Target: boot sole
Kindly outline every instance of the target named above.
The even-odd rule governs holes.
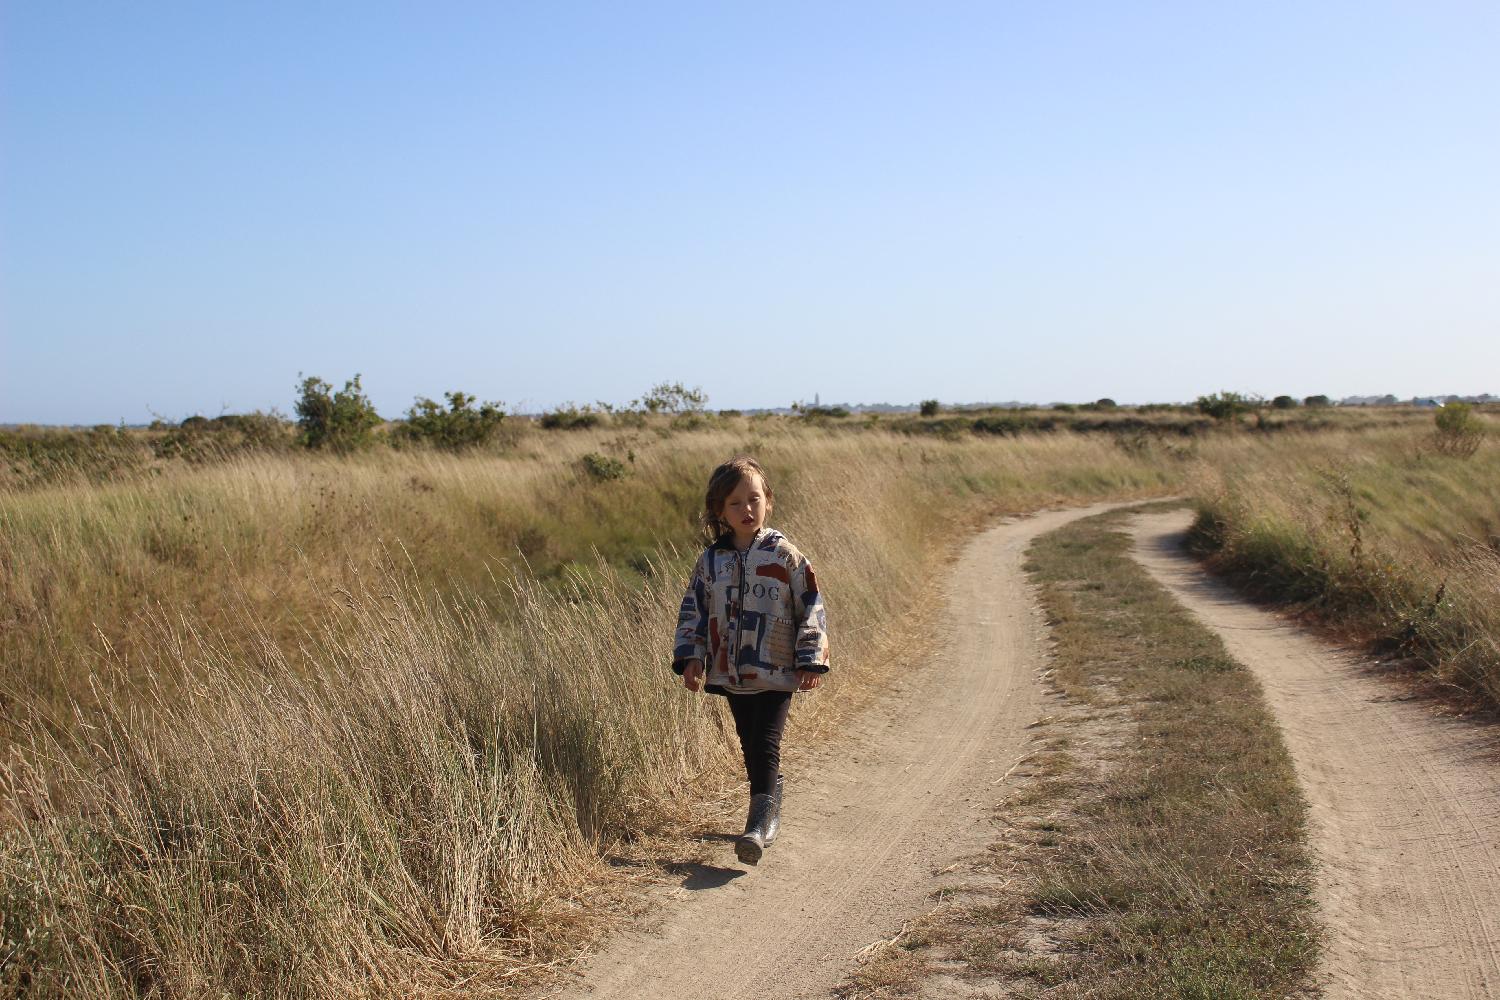
[[[741,862],[750,865],[757,865],[764,852],[763,846],[748,838],[740,838],[736,840],[735,851],[738,858]]]

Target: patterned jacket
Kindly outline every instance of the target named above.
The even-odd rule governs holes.
[[[797,689],[797,670],[825,673],[829,668],[829,648],[824,607],[811,563],[778,531],[762,528],[743,558],[728,534],[703,551],[696,564],[681,605],[673,655],[673,671],[682,675],[689,660],[700,659],[706,666],[707,691],[718,693]]]

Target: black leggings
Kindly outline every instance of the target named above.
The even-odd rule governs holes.
[[[793,692],[772,691],[753,694],[727,694],[728,701],[740,742],[752,795],[774,792],[780,761],[780,747]]]

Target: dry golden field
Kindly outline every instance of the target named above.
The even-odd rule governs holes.
[[[692,522],[707,469],[733,451],[754,450],[774,473],[778,524],[814,558],[829,598],[840,673],[829,693],[878,680],[879,651],[902,638],[915,605],[969,526],[995,514],[1085,498],[1159,495],[1175,488],[1183,460],[1132,451],[1095,436],[941,440],[748,422],[743,427],[683,433],[584,432],[527,437],[505,454],[461,456],[387,451],[349,459],[254,455],[103,485],[69,484],[10,493],[4,497],[6,728],[13,743],[4,773],[5,979],[36,994],[309,996],[485,994],[511,987],[525,967],[567,954],[621,876],[603,859],[664,828],[736,771],[719,710],[674,688],[665,658],[685,568],[696,546]],[[579,462],[588,452],[620,457],[629,473],[597,480]]]
[[[1432,452],[1429,416],[1410,413],[1265,432],[1129,427],[1110,433],[894,433],[876,423],[721,417],[694,431],[660,425],[514,434],[502,449],[464,454],[382,449],[346,458],[253,450],[199,463],[165,462],[111,477],[57,476],[0,491],[0,732],[8,747],[0,778],[0,988],[36,996],[479,996],[506,993],[533,967],[570,955],[629,877],[610,858],[649,856],[649,840],[686,824],[697,802],[733,780],[738,765],[719,708],[681,692],[665,665],[681,582],[697,545],[693,522],[708,469],[735,451],[754,452],[772,473],[777,500],[773,521],[813,558],[827,593],[837,666],[826,697],[811,702],[798,727],[816,734],[858,690],[877,686],[892,649],[919,646],[915,614],[967,532],[991,517],[1060,503],[1192,493],[1204,508],[1203,534],[1231,567],[1249,550],[1266,566],[1372,567],[1440,594],[1431,621],[1462,621],[1470,645],[1442,656],[1437,668],[1495,695],[1495,446],[1465,460]]]

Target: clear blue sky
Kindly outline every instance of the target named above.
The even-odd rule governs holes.
[[[1490,2],[799,4],[93,3],[6,0],[0,10],[0,422],[129,422],[290,406],[299,371],[341,382],[356,371],[385,415],[454,387],[534,411],[566,400],[626,402],[660,379],[701,385],[717,407],[779,406],[820,393],[824,401],[1183,399],[1220,388],[1274,395],[1500,391],[1500,5]]]

